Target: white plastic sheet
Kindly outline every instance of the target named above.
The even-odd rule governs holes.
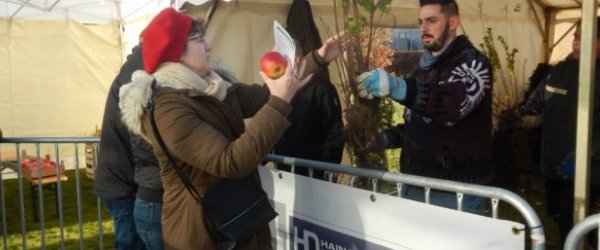
[[[296,175],[286,172],[260,167],[260,175],[263,186],[272,200],[279,215],[271,224],[272,234],[277,244],[277,249],[425,249],[467,250],[496,249],[498,250],[525,249],[524,231],[514,235],[513,228],[523,229],[524,225],[516,222],[494,219],[417,202],[383,194],[380,194]]]

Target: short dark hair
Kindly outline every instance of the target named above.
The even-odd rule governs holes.
[[[600,17],[597,17],[596,20],[596,27],[597,31],[596,36],[598,38],[600,38]],[[581,27],[581,19],[579,19],[576,24],[577,27]]]
[[[450,17],[454,15],[459,15],[459,9],[457,3],[453,0],[420,0],[420,7],[422,7],[426,5],[434,5],[438,4],[441,5],[442,11],[445,15],[446,17]]]
[[[206,32],[206,22],[201,18],[196,18],[198,19],[193,19],[190,28],[188,35],[188,37],[191,37],[196,35],[197,33],[200,37],[204,37],[204,36]]]

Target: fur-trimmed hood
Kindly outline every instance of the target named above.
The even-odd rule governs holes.
[[[217,66],[213,66],[213,71],[208,77],[200,77],[187,68],[178,63],[171,63],[165,67],[161,66],[158,71],[151,75],[142,70],[138,70],[133,73],[131,82],[122,86],[119,91],[119,106],[123,123],[132,133],[140,135],[147,140],[146,136],[142,130],[142,118],[152,94],[152,83],[156,78],[156,86],[178,89],[194,89],[203,92],[207,95],[212,95],[221,100],[224,99],[228,88],[237,81],[234,74]],[[164,73],[166,68],[171,68],[171,73]]]

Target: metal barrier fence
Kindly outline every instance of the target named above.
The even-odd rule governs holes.
[[[32,197],[33,210],[37,209],[37,211],[29,211],[33,214],[37,213],[39,219],[40,237],[39,249],[46,249],[46,230],[52,230],[54,237],[59,237],[59,242],[48,248],[65,249],[64,215],[67,204],[63,204],[63,195],[75,195],[77,204],[75,209],[77,216],[76,227],[79,249],[85,249],[90,240],[84,240],[84,220],[82,204],[82,192],[87,191],[95,201],[95,208],[98,214],[91,223],[95,223],[97,228],[94,236],[98,239],[90,241],[98,245],[93,249],[104,249],[104,233],[106,229],[102,221],[103,213],[107,217],[106,209],[102,209],[100,199],[93,195],[90,190],[82,190],[80,176],[79,152],[81,144],[88,144],[97,145],[101,140],[96,137],[73,137],[71,138],[1,138],[0,143],[0,164],[3,170],[0,176],[0,200],[2,220],[3,249],[8,249],[7,209],[6,202],[4,170],[10,162],[3,159],[2,152],[6,152],[3,145],[14,144],[15,159],[14,160],[17,185],[18,203],[19,210],[18,214],[21,228],[21,241],[22,249],[27,249],[28,230],[26,221],[25,197],[23,187],[23,180],[29,181]],[[297,167],[307,167],[312,174],[312,169],[319,169],[331,172],[348,174],[354,176],[371,178],[372,191],[377,192],[379,181],[384,181],[396,183],[396,191],[390,194],[400,195],[401,191],[404,184],[425,187],[425,202],[429,204],[429,193],[431,189],[453,192],[457,194],[457,210],[462,210],[462,198],[464,194],[474,195],[489,198],[491,202],[491,218],[498,218],[499,202],[504,201],[517,209],[525,219],[530,236],[531,249],[538,250],[543,250],[545,246],[545,238],[540,219],[528,203],[518,195],[504,189],[408,175],[361,168],[274,155],[269,155],[266,160],[277,163],[281,163]],[[42,162],[41,151],[42,146],[50,146],[54,152],[54,158],[58,164],[61,160],[61,156],[65,155],[64,144],[73,144],[73,165],[75,181],[75,194],[63,194],[64,178],[55,178],[53,182],[33,181],[29,178],[23,178],[23,174],[20,166],[24,160],[19,153],[26,143],[35,147],[35,160],[39,167]],[[55,183],[56,205],[58,224],[51,229],[45,227],[44,190],[49,190],[47,184]],[[55,177],[62,176],[61,168],[56,168]],[[37,176],[43,176],[40,169],[38,168]],[[34,198],[38,200],[38,204],[33,203]],[[98,158],[94,155],[93,159]]]
[[[535,250],[541,250],[545,249],[545,237],[543,228],[540,219],[533,209],[525,200],[515,193],[499,188],[450,181],[388,172],[361,168],[295,158],[273,155],[269,155],[266,160],[278,163],[290,165],[293,171],[295,167],[304,167],[309,168],[309,175],[312,169],[318,169],[330,172],[336,172],[349,174],[354,176],[367,177],[372,179],[372,191],[377,192],[379,180],[396,183],[396,190],[394,193],[400,196],[404,184],[416,186],[424,187],[425,191],[425,203],[429,203],[429,196],[431,189],[453,192],[457,194],[457,210],[462,211],[462,199],[465,194],[480,196],[491,199],[491,217],[497,219],[500,200],[508,203],[518,210],[525,219],[530,235],[531,248]]]
[[[571,230],[566,238],[564,246],[564,250],[573,250],[578,249],[578,247],[582,241],[585,235],[594,229],[598,229],[600,225],[600,214],[594,214],[577,223]],[[600,242],[598,242],[596,248],[596,249],[600,249]]]
[[[69,248],[90,249],[103,249],[103,233],[102,218],[103,214],[100,201],[92,192],[88,185],[87,190],[82,189],[82,183],[88,183],[80,178],[80,157],[81,147],[87,144],[96,147],[101,140],[96,137],[44,138],[1,138],[0,143],[0,164],[2,171],[0,178],[0,196],[2,227],[2,249],[30,248],[39,249],[62,249]],[[45,193],[54,191],[56,214],[57,220],[50,214],[46,214]],[[84,220],[84,209],[82,204],[84,199],[88,202],[95,203],[97,214],[92,218],[86,218],[89,222]],[[64,160],[67,156],[71,161],[74,170],[72,174],[64,173]],[[55,164],[54,173],[49,173],[47,168],[44,168],[45,161],[51,159]],[[88,223],[97,224],[96,230],[83,229]],[[39,222],[39,235],[37,229],[28,228],[28,222],[36,226]],[[33,148],[33,154],[27,155],[23,153],[25,148],[29,149]],[[71,201],[74,195],[75,204],[63,202],[67,197]],[[31,210],[26,209],[26,200],[31,200]],[[28,186],[30,190],[31,196],[27,197],[24,190]],[[68,175],[73,175],[76,181],[69,181]],[[34,164],[33,171],[28,168],[26,164]],[[74,193],[64,193],[65,189],[74,190]],[[17,234],[20,225],[20,244]],[[46,243],[48,238],[53,240],[50,244]],[[18,211],[11,211],[14,207],[18,207]],[[46,155],[46,159],[42,156],[43,150]],[[78,240],[68,239],[74,237]],[[14,225],[17,220],[19,225]],[[14,150],[8,149],[14,146]],[[93,239],[87,236],[91,234]]]

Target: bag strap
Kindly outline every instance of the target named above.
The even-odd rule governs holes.
[[[155,138],[159,145],[170,161],[171,164],[174,168],[178,176],[182,181],[188,191],[197,202],[201,204],[202,197],[194,187],[189,179],[183,172],[179,166],[174,159],[174,158],[169,152],[161,137],[159,132],[157,128],[154,116],[154,105],[153,103],[154,91],[156,84],[156,80],[154,79],[151,87],[153,93],[148,101],[147,107],[146,108],[148,112],[151,125]]]

